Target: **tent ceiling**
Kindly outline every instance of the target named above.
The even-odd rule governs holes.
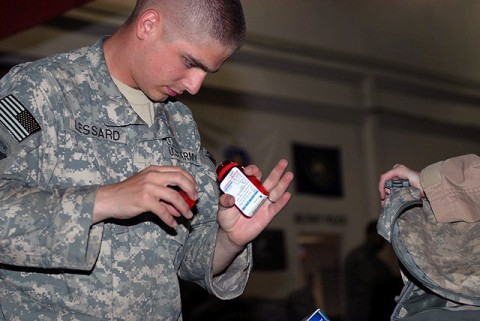
[[[61,14],[68,10],[82,5],[93,0],[39,0],[35,1],[27,0],[18,0],[14,1],[8,0],[0,0],[2,15],[2,19],[0,19],[0,39],[34,26]]]
[[[5,14],[5,19],[0,21],[0,77],[14,65],[27,61],[34,60],[57,53],[92,44],[102,36],[111,34],[127,19],[135,4],[135,0],[81,0],[84,4],[80,6],[80,1],[62,0],[73,5],[79,5],[49,18],[44,17],[45,21],[34,24],[28,21],[6,28],[6,19],[12,22],[20,19],[19,13],[16,19]],[[17,8],[9,12],[23,12],[26,17],[26,12]],[[5,7],[13,8],[10,1]],[[63,2],[61,8],[67,8]],[[20,9],[22,4],[21,0],[18,5]],[[55,12],[60,12],[57,6]],[[36,21],[41,21],[39,17]],[[4,1],[0,0],[0,4]]]

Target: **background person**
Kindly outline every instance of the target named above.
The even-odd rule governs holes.
[[[394,273],[392,266],[388,262],[388,257],[383,256],[385,250],[390,250],[388,242],[379,235],[377,231],[377,220],[369,222],[365,229],[365,238],[364,243],[351,251],[348,255],[345,262],[345,271],[347,306],[347,310],[346,321],[380,321],[389,320],[390,316],[395,308],[395,296],[399,294],[403,285],[399,273]]]

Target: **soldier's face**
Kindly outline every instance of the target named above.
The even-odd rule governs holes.
[[[163,101],[170,97],[174,97],[181,94],[186,91],[194,96],[199,90],[207,74],[218,71],[225,61],[232,53],[231,49],[220,44],[218,41],[209,38],[201,41],[198,40],[194,41],[176,40],[172,41],[158,41],[146,45],[143,57],[143,61],[138,61],[139,68],[135,71],[137,86],[151,99],[155,101]]]

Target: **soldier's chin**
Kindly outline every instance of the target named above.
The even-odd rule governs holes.
[[[162,93],[156,94],[158,95],[153,95],[145,93],[148,98],[153,102],[163,102],[169,99],[170,97],[169,95]]]

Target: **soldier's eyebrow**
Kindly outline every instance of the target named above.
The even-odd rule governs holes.
[[[219,71],[219,69],[211,69],[207,67],[199,60],[190,55],[189,56],[187,53],[186,58],[191,61],[193,67],[199,68],[208,73],[215,73]]]

